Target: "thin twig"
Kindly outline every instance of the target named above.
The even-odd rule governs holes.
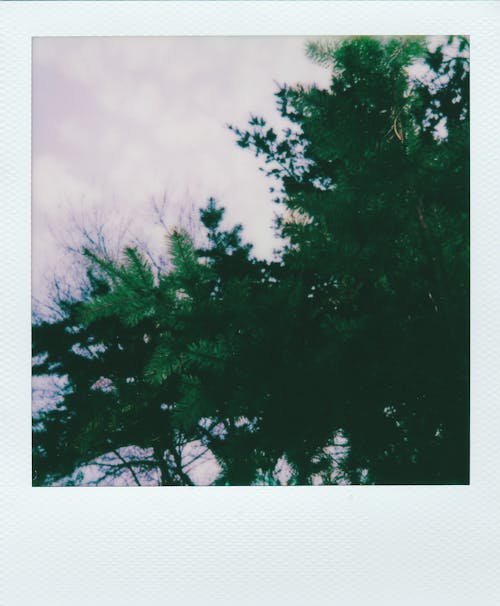
[[[118,451],[119,450],[113,450],[112,452],[121,460],[124,465],[131,473],[133,478],[137,485],[137,486],[141,486],[141,484],[138,479],[136,474],[131,465],[122,457]]]

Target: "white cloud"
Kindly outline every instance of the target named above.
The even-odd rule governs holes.
[[[47,226],[63,231],[71,207],[98,204],[105,208],[115,204],[119,214],[133,214],[137,231],[144,232],[151,223],[148,200],[166,193],[180,205],[185,197],[200,207],[212,194],[226,207],[228,221],[244,223],[246,237],[255,242],[257,254],[269,254],[274,245],[270,226],[275,209],[268,191],[269,183],[258,170],[259,163],[247,152],[240,150],[226,127],[227,122],[244,126],[251,112],[271,117],[273,124],[281,124],[275,109],[276,80],[281,82],[312,81],[328,82],[328,72],[308,62],[303,53],[304,40],[296,38],[36,38],[33,47],[33,249],[46,251],[32,269],[35,273],[52,264],[58,253]]]

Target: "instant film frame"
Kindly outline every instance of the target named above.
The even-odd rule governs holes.
[[[239,2],[14,2],[1,5],[0,126],[2,216],[1,233],[1,296],[2,392],[2,527],[1,601],[7,604],[198,604],[374,604],[497,604],[500,598],[497,564],[499,558],[498,405],[498,283],[500,214],[497,209],[499,142],[497,58],[499,53],[500,10],[496,2]],[[471,42],[472,104],[471,145],[472,190],[471,195],[471,350],[471,486],[402,487],[180,488],[134,490],[31,488],[30,305],[30,132],[31,40],[33,36],[272,35],[403,34],[469,34]]]

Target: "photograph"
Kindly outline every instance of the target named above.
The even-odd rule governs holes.
[[[470,477],[470,195],[469,36],[452,34],[423,36],[35,36],[32,40],[31,226],[32,350],[32,485],[49,487],[469,485]]]

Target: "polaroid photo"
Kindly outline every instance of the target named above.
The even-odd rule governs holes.
[[[498,154],[494,63],[499,15],[493,2],[386,2],[285,2],[9,3],[2,8],[8,28],[3,35],[2,100],[5,223],[2,309],[5,356],[5,468],[6,604],[164,603],[327,604],[337,599],[349,604],[496,604],[500,593],[494,569],[499,546],[495,470],[496,427],[496,248],[495,164]]]

